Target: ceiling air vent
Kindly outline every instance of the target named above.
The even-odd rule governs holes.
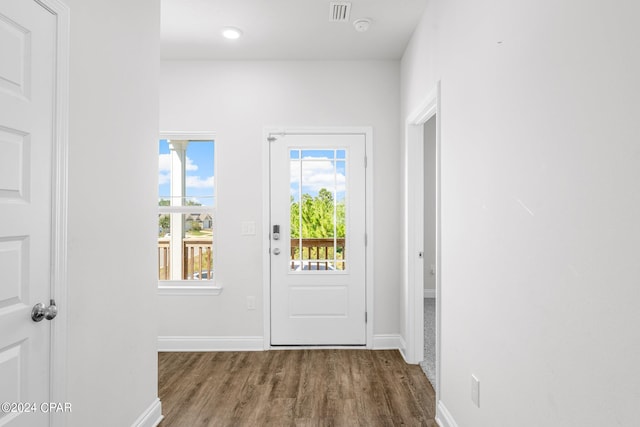
[[[349,22],[350,11],[351,7],[351,2],[330,2],[329,19],[330,22]]]

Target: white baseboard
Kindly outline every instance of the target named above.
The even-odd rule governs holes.
[[[402,337],[398,334],[380,334],[378,335],[374,335],[373,342],[373,350],[396,349],[402,349]]]
[[[459,427],[455,421],[450,413],[442,401],[439,401],[437,405],[435,421],[437,422],[440,427]]]
[[[399,350],[406,364],[412,364],[408,361],[407,352],[407,348],[406,343],[403,337],[401,335],[400,338],[400,345]]]
[[[163,417],[161,410],[161,404],[160,399],[156,398],[140,417],[132,424],[132,427],[155,427],[162,421]]]
[[[424,298],[436,298],[436,290],[434,289],[424,289]]]
[[[185,352],[190,351],[264,351],[263,337],[259,336],[224,336],[220,337],[214,336],[158,336],[158,351],[181,351]]]

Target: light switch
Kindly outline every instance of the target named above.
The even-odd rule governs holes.
[[[255,235],[256,233],[256,223],[253,221],[243,221],[241,224],[241,235]]]

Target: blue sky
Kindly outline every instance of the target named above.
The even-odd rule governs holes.
[[[337,150],[290,150],[290,188],[291,194],[294,198],[294,201],[298,201],[300,196],[299,190],[300,180],[302,180],[302,192],[315,197],[318,193],[320,189],[324,188],[334,193],[338,202],[345,198],[346,182],[346,150],[342,149]],[[300,159],[302,159],[302,169],[300,165]]]
[[[214,166],[215,162],[214,155],[214,141],[191,141],[187,147],[186,184],[186,193],[187,199],[196,201],[207,206],[212,206],[214,202]],[[170,152],[167,140],[160,140],[159,147],[159,198],[169,199],[170,194]]]

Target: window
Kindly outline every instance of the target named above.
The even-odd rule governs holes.
[[[215,281],[215,165],[215,144],[213,139],[197,139],[176,135],[164,136],[159,142],[158,228],[158,278],[160,287],[212,287]]]

